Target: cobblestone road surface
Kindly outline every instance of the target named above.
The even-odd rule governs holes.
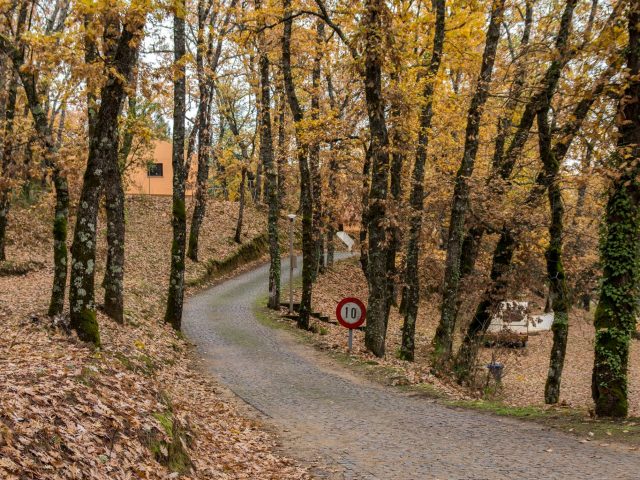
[[[640,455],[623,448],[581,443],[574,437],[536,425],[477,412],[449,408],[426,399],[383,387],[353,376],[343,367],[336,365],[311,347],[300,344],[291,333],[266,327],[255,318],[255,301],[266,294],[268,267],[263,266],[197,295],[186,303],[183,323],[186,334],[195,343],[207,369],[227,387],[259,412],[278,431],[285,453],[312,467],[318,478],[372,479],[640,479]],[[288,263],[282,269],[288,276]]]

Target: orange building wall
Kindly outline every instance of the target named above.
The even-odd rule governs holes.
[[[172,167],[172,144],[164,141],[160,141],[155,144],[153,159],[153,163],[162,163],[163,167],[163,176],[148,177],[146,165],[140,166],[136,166],[127,173],[126,194],[163,195],[169,196],[172,195],[173,168]],[[187,185],[186,195],[192,195],[192,182],[195,178],[194,168],[191,168]]]

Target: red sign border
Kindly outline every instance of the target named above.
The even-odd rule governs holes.
[[[357,298],[353,297],[346,297],[339,302],[336,308],[336,316],[339,323],[344,327],[350,329],[355,329],[361,326],[365,322],[366,316],[366,308],[363,302]],[[362,316],[360,320],[355,323],[351,323],[345,322],[341,315],[341,308],[347,303],[356,303],[360,307],[362,312]]]

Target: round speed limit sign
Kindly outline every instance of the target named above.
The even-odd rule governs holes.
[[[336,316],[340,324],[346,328],[351,329],[357,328],[364,323],[366,314],[366,308],[362,301],[353,297],[347,297],[340,301],[336,309]]]

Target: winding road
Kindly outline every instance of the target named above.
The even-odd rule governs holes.
[[[268,267],[262,266],[191,297],[185,307],[183,325],[185,333],[197,346],[205,368],[225,386],[256,410],[258,415],[276,430],[286,454],[309,466],[317,478],[394,480],[399,479],[640,479],[640,455],[625,448],[580,443],[577,438],[533,424],[473,411],[449,408],[428,399],[375,384],[356,376],[282,329],[272,329],[259,322],[255,314],[256,300],[266,295]],[[283,273],[288,274],[288,263],[283,261]]]

